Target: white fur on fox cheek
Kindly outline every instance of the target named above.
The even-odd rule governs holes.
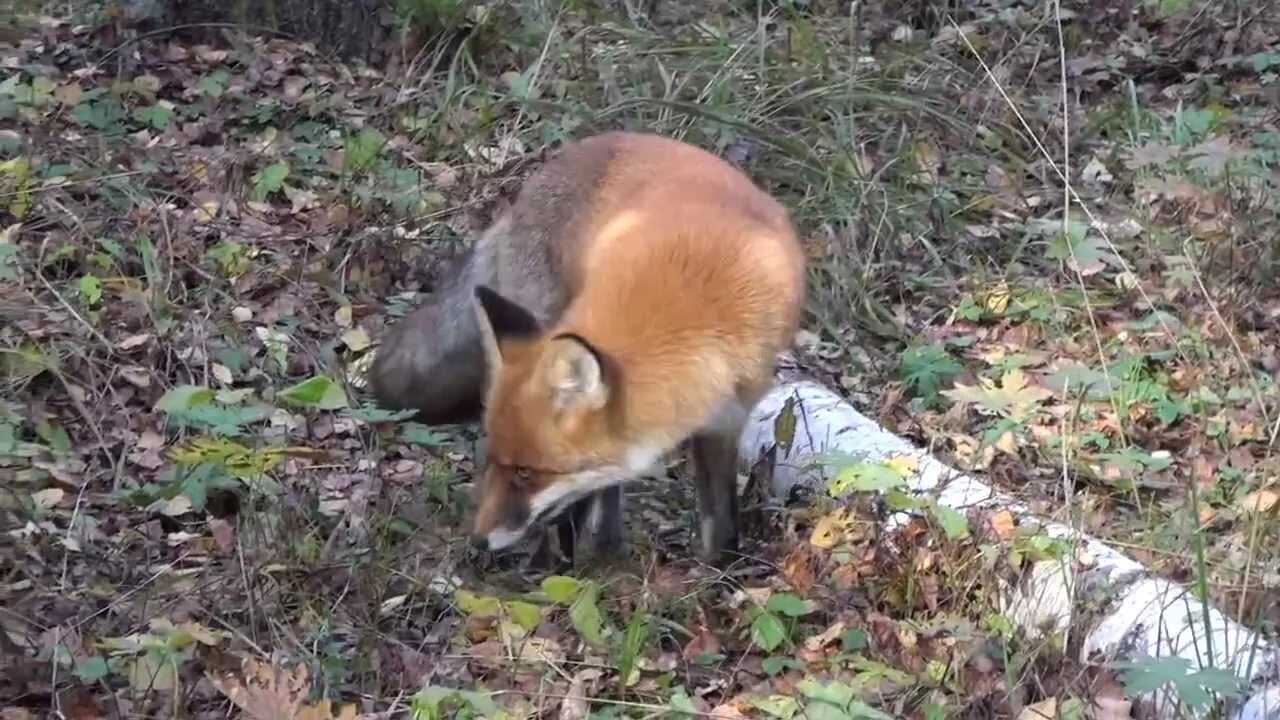
[[[534,496],[530,500],[530,518],[538,518],[549,509],[557,507],[561,508],[587,495],[611,486],[623,484],[628,478],[620,469],[610,469],[583,472],[551,485]]]

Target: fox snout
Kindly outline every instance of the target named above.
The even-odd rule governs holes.
[[[589,471],[562,477],[532,493],[520,492],[499,473],[489,474],[479,489],[478,500],[471,533],[471,545],[480,550],[503,550],[522,544],[533,527],[558,523],[566,513],[591,496],[610,489],[617,490],[627,478],[627,474],[616,470],[603,471]],[[622,501],[616,491],[611,506],[616,506]]]
[[[522,497],[510,492],[505,492],[502,483],[487,482],[485,489],[480,496],[472,526],[470,539],[472,546],[479,550],[502,550],[517,544],[523,539],[532,523],[530,509],[526,500]]]
[[[499,526],[484,529],[477,525],[473,528],[470,538],[471,545],[476,549],[482,551],[492,550],[497,551],[507,549],[520,543],[525,537],[531,524],[526,522],[517,524],[514,528]]]

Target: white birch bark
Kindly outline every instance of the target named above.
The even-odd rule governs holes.
[[[742,434],[740,461],[748,467],[775,444],[775,421],[789,400],[794,402],[795,432],[789,447],[777,447],[773,473],[774,495],[785,499],[797,484],[825,493],[832,469],[814,466],[815,457],[832,452],[872,462],[908,455],[917,459],[917,470],[908,482],[913,491],[932,494],[939,503],[962,512],[975,507],[987,510],[1007,509],[1024,521],[1033,520],[1052,536],[1071,539],[1076,548],[1073,562],[1051,560],[1038,562],[1029,571],[1029,582],[1005,587],[1004,611],[1025,631],[1037,635],[1045,626],[1083,638],[1079,659],[1094,662],[1180,657],[1189,661],[1189,673],[1210,667],[1227,669],[1250,683],[1242,698],[1225,705],[1225,717],[1237,720],[1280,720],[1280,652],[1259,635],[1203,603],[1183,587],[1151,575],[1140,563],[1093,537],[1078,532],[1063,523],[1032,515],[1025,505],[973,477],[950,468],[856,411],[846,400],[818,383],[806,380],[783,381],[755,407]],[[1135,710],[1148,709],[1158,718],[1195,717],[1169,690],[1136,698]],[[1102,611],[1079,612],[1074,597],[1087,594],[1092,604],[1102,597]]]

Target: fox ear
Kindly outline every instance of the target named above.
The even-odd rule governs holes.
[[[536,336],[541,330],[536,318],[524,308],[484,285],[478,285],[475,289],[475,301],[473,305],[485,350],[486,357],[497,362],[501,357],[499,341],[507,338]]]
[[[608,400],[609,390],[606,374],[599,355],[586,341],[576,335],[566,334],[555,337],[548,345],[545,358],[545,377],[553,396],[555,407],[559,410],[571,409],[586,410],[596,410],[602,408]]]

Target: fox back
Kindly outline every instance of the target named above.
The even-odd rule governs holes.
[[[532,525],[599,491],[613,488],[648,469],[662,455],[689,439],[694,460],[704,554],[712,558],[736,546],[736,441],[749,411],[771,385],[776,356],[790,345],[798,325],[805,294],[804,258],[787,210],[727,162],[691,145],[648,134],[608,133],[570,144],[532,176],[522,189],[494,255],[508,273],[494,285],[476,282],[473,307],[484,359],[483,422],[488,438],[488,457],[472,534],[479,544],[498,549],[517,544]],[[521,286],[520,277],[556,277],[555,288]]]

